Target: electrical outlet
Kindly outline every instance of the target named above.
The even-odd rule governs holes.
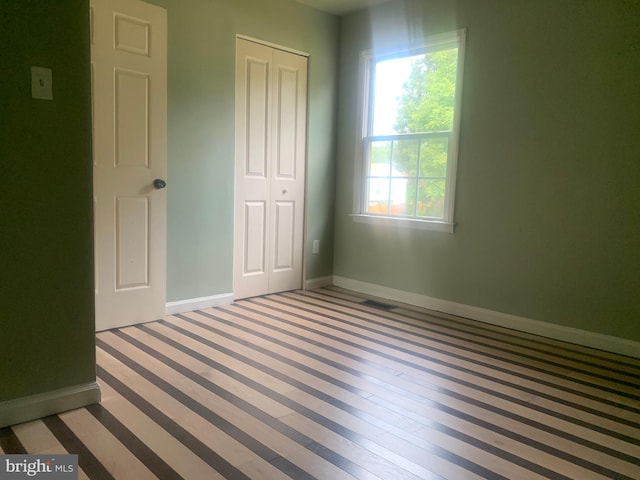
[[[312,249],[312,253],[314,254],[318,254],[319,252],[320,245],[319,240],[313,240]]]

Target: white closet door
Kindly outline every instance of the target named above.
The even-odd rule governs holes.
[[[242,39],[237,39],[236,78],[236,160],[235,193],[234,272],[234,295],[235,299],[302,288],[302,274],[306,136],[307,64],[306,57]]]

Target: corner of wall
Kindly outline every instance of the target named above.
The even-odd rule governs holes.
[[[317,288],[322,288],[328,286],[334,285],[335,284],[333,276],[326,276],[318,278],[306,280],[304,286],[304,290],[311,290]]]
[[[232,293],[224,293],[226,294],[221,294],[204,297],[168,302],[166,304],[165,314],[170,315],[208,308],[232,304],[234,299]]]

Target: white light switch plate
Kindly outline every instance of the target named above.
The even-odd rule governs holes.
[[[38,99],[53,100],[52,89],[52,70],[48,68],[32,66],[31,69],[31,82],[32,98]]]

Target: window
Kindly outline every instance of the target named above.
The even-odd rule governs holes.
[[[457,157],[460,98],[465,32],[461,30],[448,34],[430,38],[422,45],[399,52],[381,54],[366,52],[362,54],[361,75],[363,96],[361,100],[362,128],[357,157],[357,181],[361,182],[356,189],[356,220],[402,224],[453,232],[453,206]]]

